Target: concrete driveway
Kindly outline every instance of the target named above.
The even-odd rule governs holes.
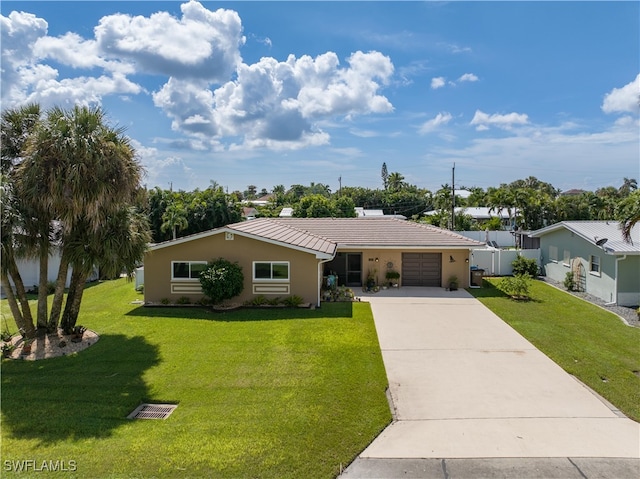
[[[519,458],[529,458],[526,464],[558,462],[580,472],[576,477],[623,477],[640,471],[640,425],[624,416],[563,370],[473,297],[463,290],[452,292],[439,288],[400,288],[361,297],[371,303],[389,384],[395,419],[361,454],[341,477],[455,477],[442,469],[441,459],[460,460],[500,458],[498,470],[504,470],[504,463]],[[406,475],[417,464],[415,460],[437,461],[437,475]],[[516,475],[471,475],[467,477],[575,477],[566,475],[523,476],[521,472]],[[616,458],[617,471],[607,459]],[[395,463],[397,476],[389,468]],[[575,461],[583,461],[583,471]],[[599,458],[597,464],[586,458]],[[596,473],[588,476],[589,467]],[[430,468],[423,462],[421,468]]]

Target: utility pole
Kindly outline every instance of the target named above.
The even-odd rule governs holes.
[[[455,228],[455,162],[454,162],[452,170],[452,196],[451,217],[451,230],[453,231]]]
[[[341,189],[342,187],[341,182],[342,180],[341,175],[338,179],[339,183],[339,192],[338,196],[341,196]]]

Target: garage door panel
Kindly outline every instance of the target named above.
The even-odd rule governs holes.
[[[442,258],[441,253],[403,253],[402,260],[402,270],[403,278],[402,283],[406,286],[441,286],[441,264]]]

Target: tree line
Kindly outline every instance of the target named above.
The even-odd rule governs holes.
[[[261,195],[270,197],[267,206],[256,206],[259,216],[278,216],[283,207],[293,207],[293,216],[349,216],[351,204],[368,209],[380,209],[387,215],[398,214],[416,221],[426,222],[440,227],[457,230],[490,229],[501,229],[502,225],[499,216],[504,213],[510,218],[514,228],[526,230],[535,230],[556,222],[574,220],[620,220],[633,217],[634,211],[640,210],[640,195],[636,179],[624,178],[619,186],[602,187],[594,191],[578,190],[564,193],[557,188],[532,176],[485,189],[473,186],[457,186],[455,199],[450,184],[445,184],[435,191],[420,188],[405,181],[405,177],[399,172],[388,173],[387,164],[383,163],[381,171],[381,188],[345,187],[333,193],[328,186],[312,183],[308,187],[293,184],[287,191],[281,184],[268,191],[263,187]],[[496,216],[487,222],[479,224],[468,214],[454,214],[452,226],[452,209],[454,207],[487,207]],[[258,190],[251,184],[245,192],[236,191],[232,194],[238,200],[250,203],[261,196],[248,197],[244,193]],[[433,212],[428,216],[422,216],[427,211]],[[462,197],[461,191],[468,192]]]
[[[574,220],[611,220],[631,222],[640,210],[640,194],[636,179],[624,178],[620,185],[603,187],[594,191],[576,190],[564,194],[557,188],[532,176],[485,189],[478,187],[457,187],[454,201],[451,185],[445,184],[435,192],[408,183],[400,172],[387,173],[386,162],[383,166],[381,188],[368,188],[347,185],[334,193],[327,184],[312,183],[307,186],[295,184],[288,188],[281,184],[269,189],[263,188],[259,191],[255,185],[249,185],[245,191],[226,193],[218,183],[212,180],[209,188],[190,192],[163,190],[158,187],[148,192],[148,213],[152,227],[153,240],[157,242],[206,230],[241,220],[243,207],[255,208],[254,217],[278,217],[284,207],[291,208],[293,217],[356,217],[355,207],[381,210],[387,215],[402,215],[411,220],[428,223],[439,227],[456,230],[503,229],[500,215],[506,215],[514,229],[535,230],[556,222]],[[496,216],[479,224],[471,215],[464,213],[464,207],[486,207]],[[454,214],[452,223],[452,209],[453,205],[463,208],[463,212]]]

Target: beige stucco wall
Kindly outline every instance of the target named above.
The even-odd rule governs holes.
[[[313,254],[241,236],[237,234],[233,235],[233,240],[227,240],[224,232],[146,252],[144,263],[145,273],[144,293],[146,302],[159,303],[164,297],[173,303],[182,296],[188,296],[194,303],[202,297],[198,280],[172,280],[172,261],[209,261],[220,257],[233,262],[237,261],[242,268],[244,276],[244,292],[232,301],[243,302],[261,294],[268,298],[279,296],[283,298],[294,295],[301,296],[305,301],[316,305],[318,297],[318,261]],[[290,281],[285,283],[277,282],[252,281],[253,261],[290,261]],[[264,291],[264,286],[275,286],[279,291],[270,292]],[[254,293],[256,287],[263,289]]]
[[[457,276],[460,288],[468,288],[470,281],[470,263],[467,261],[470,257],[470,250],[442,250],[442,275],[443,287],[448,287],[448,279],[453,275]],[[454,257],[455,262],[451,263],[450,260],[450,256]]]
[[[454,274],[458,277],[460,289],[469,287],[470,277],[469,263],[465,261],[470,257],[470,250],[460,250],[408,249],[403,250],[383,249],[369,249],[363,250],[339,249],[342,252],[362,253],[362,283],[365,284],[368,273],[375,270],[378,284],[382,284],[386,283],[385,275],[388,268],[388,263],[392,263],[392,269],[400,273],[402,272],[402,252],[427,253],[442,253],[442,263],[441,267],[442,275],[442,287],[447,287],[449,278]],[[450,263],[450,255],[455,259],[455,263]],[[400,284],[402,287],[402,275],[400,278]]]

